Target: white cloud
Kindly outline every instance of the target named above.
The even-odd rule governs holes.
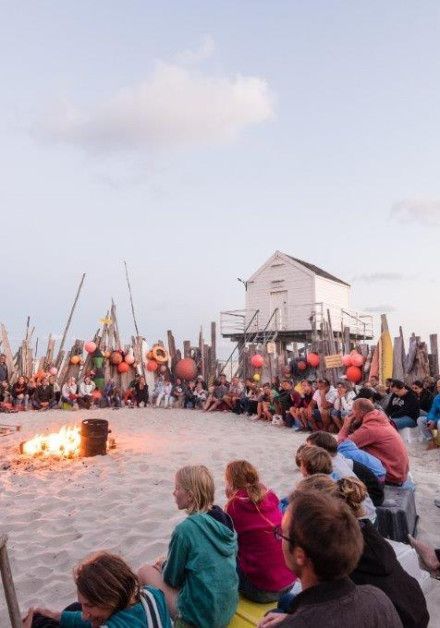
[[[150,76],[137,84],[125,87],[107,101],[89,109],[76,107],[67,101],[42,119],[36,131],[41,139],[75,145],[93,151],[145,150],[226,144],[235,140],[245,128],[267,121],[274,115],[274,99],[266,81],[262,78],[250,76],[219,77],[203,73],[196,69],[174,64],[159,62]]]
[[[200,46],[195,50],[188,49],[177,54],[175,58],[177,64],[188,64],[188,65],[201,63],[211,57],[215,51],[215,42],[211,35],[204,35]]]
[[[436,200],[419,198],[415,198],[411,199],[408,199],[395,203],[391,209],[390,216],[395,219],[408,223],[418,223],[427,226],[431,226],[440,225],[440,200]]]

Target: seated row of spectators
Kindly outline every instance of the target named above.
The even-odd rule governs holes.
[[[165,628],[194,626],[209,628],[229,625],[238,606],[239,594],[256,603],[272,603],[275,608],[260,620],[259,628],[267,628],[277,625],[285,627],[324,626],[331,628],[378,628],[426,628],[430,620],[424,595],[419,583],[400,564],[392,547],[378,532],[364,510],[368,494],[365,485],[356,476],[332,477],[331,473],[306,473],[288,498],[284,515],[280,510],[278,496],[261,482],[257,468],[246,460],[233,460],[225,468],[225,492],[227,501],[223,509],[214,502],[215,487],[212,474],[204,464],[180,468],[175,477],[174,496],[177,508],[188,515],[173,531],[166,556],[141,567],[137,574],[117,556],[102,551],[83,561],[74,573],[80,603],[59,611],[40,608],[31,609],[25,621],[25,628],[52,628],[56,626],[116,626],[120,628],[161,626]],[[329,454],[315,445],[308,445],[302,450],[301,467],[314,456],[329,460]]]

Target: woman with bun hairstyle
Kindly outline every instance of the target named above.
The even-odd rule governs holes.
[[[337,481],[337,496],[345,501],[359,521],[364,540],[364,549],[356,569],[350,574],[350,578],[358,585],[370,584],[382,590],[392,601],[400,617],[404,628],[427,628],[429,621],[429,616],[424,595],[417,580],[408,574],[400,564],[390,543],[380,535],[371,522],[365,515],[362,503],[368,493],[365,486],[357,477],[347,477]]]
[[[280,525],[282,517],[278,497],[261,483],[256,468],[246,460],[235,460],[227,465],[225,475],[225,490],[228,501],[224,509],[232,519],[238,538],[238,557],[239,591],[245,597],[255,602],[264,603],[275,601],[295,584],[296,576],[286,567],[283,556],[281,541],[275,538],[274,529]]]

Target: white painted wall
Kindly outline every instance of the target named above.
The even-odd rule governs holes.
[[[281,328],[286,330],[299,329],[310,329],[310,324],[307,317],[310,315],[309,308],[303,305],[314,303],[314,274],[282,255],[275,255],[249,281],[246,297],[246,310],[253,310],[260,309],[259,324],[260,329],[264,328],[272,313],[274,305],[279,307],[282,301]],[[287,299],[282,295],[276,295],[277,291],[287,294]]]

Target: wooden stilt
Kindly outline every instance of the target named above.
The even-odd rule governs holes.
[[[11,624],[12,628],[22,628],[22,621],[14,584],[8,555],[6,545],[7,539],[7,535],[3,534],[0,537],[0,570],[6,602],[8,609]]]

